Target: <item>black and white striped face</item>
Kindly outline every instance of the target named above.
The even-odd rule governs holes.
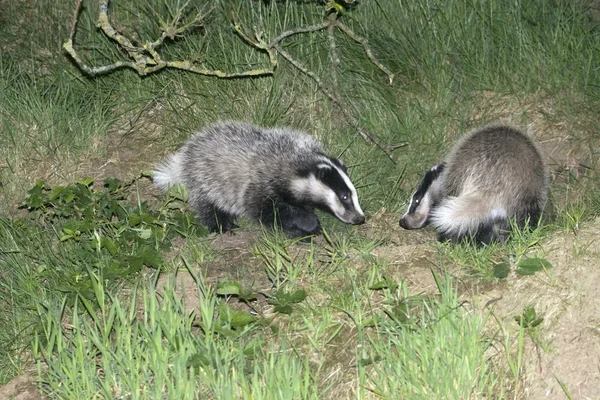
[[[365,216],[359,204],[356,190],[349,177],[345,167],[342,162],[336,159],[325,158],[322,162],[317,163],[306,176],[296,180],[293,184],[295,192],[299,194],[302,192],[304,196],[308,196],[313,204],[317,207],[329,212],[343,222],[350,224],[361,224],[365,222]]]
[[[426,173],[417,189],[413,195],[407,212],[401,218],[399,224],[405,229],[418,229],[427,225],[430,214],[435,202],[435,196],[434,191],[439,189],[440,182],[439,178],[444,169],[443,163],[433,167]]]

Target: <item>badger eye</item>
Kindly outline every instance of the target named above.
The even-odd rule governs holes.
[[[340,196],[340,199],[345,202],[348,201],[349,197],[347,194],[344,194]]]

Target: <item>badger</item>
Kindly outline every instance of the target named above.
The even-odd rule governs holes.
[[[164,192],[172,185],[181,184],[188,190],[190,206],[199,214],[203,224],[212,232],[228,232],[238,227],[235,223],[237,217],[249,217],[269,228],[279,227],[291,237],[305,237],[319,234],[322,228],[315,212],[315,208],[325,210],[347,224],[362,224],[366,220],[359,203],[356,190],[342,161],[326,155],[317,141],[306,133],[288,128],[265,128],[238,121],[224,121],[215,123],[197,132],[177,151],[156,167],[153,176],[154,183]]]
[[[406,229],[418,229],[430,224],[438,231],[438,240],[457,242],[467,239],[481,245],[505,240],[509,234],[512,220],[520,228],[537,226],[548,197],[548,174],[538,147],[528,135],[516,128],[505,125],[490,125],[470,132],[460,139],[452,149],[443,163],[433,166],[425,175],[412,197],[408,210],[400,219],[400,226]]]

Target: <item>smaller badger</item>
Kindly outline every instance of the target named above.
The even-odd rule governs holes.
[[[164,191],[174,184],[182,184],[189,191],[189,203],[201,218],[203,224],[212,232],[228,232],[235,228],[235,218],[243,216],[259,221],[268,228],[279,227],[291,237],[303,237],[320,234],[321,229],[320,222],[314,212],[315,208],[327,211],[345,223],[362,224],[366,219],[359,204],[356,190],[349,177],[345,166],[340,160],[325,155],[319,144],[310,135],[288,128],[264,128],[241,122],[227,121],[213,124],[196,133],[175,153],[158,166],[154,172],[154,183]]]
[[[468,238],[478,244],[487,244],[493,241],[505,239],[510,231],[510,221],[514,219],[518,227],[536,226],[543,210],[548,196],[548,175],[539,149],[530,137],[516,128],[504,125],[493,125],[472,131],[459,140],[442,164],[434,166],[426,173],[411,200],[408,210],[400,220],[400,226],[406,229],[418,229],[430,224],[438,231],[439,240],[458,242]]]

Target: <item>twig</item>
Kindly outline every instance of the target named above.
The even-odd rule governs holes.
[[[234,13],[233,22],[234,28],[241,38],[254,47],[268,52],[273,68],[277,65],[276,53],[280,55],[301,72],[315,81],[318,87],[340,110],[350,124],[356,128],[358,132],[367,143],[373,143],[386,154],[392,162],[396,163],[392,156],[393,147],[383,146],[377,141],[375,136],[363,127],[345,105],[339,92],[338,72],[340,61],[337,51],[334,32],[336,27],[341,24],[338,19],[338,13],[330,12],[327,21],[315,25],[299,27],[280,33],[277,37],[267,44],[259,33],[255,32],[253,38],[237,20]],[[280,42],[284,39],[297,34],[316,32],[327,28],[329,42],[332,72],[332,89],[328,88],[317,74],[311,71],[282,48]],[[370,58],[381,69],[366,40],[358,36],[345,27],[351,34],[353,39],[362,44]],[[388,73],[389,83],[393,81],[393,76],[384,66],[382,71]]]
[[[282,40],[290,36],[301,33],[307,33],[314,32],[328,28],[330,24],[328,20],[324,22],[316,25],[301,27],[296,28],[291,30],[285,31],[278,36],[271,42],[269,46],[273,47],[277,44]]]
[[[336,92],[339,90],[338,79],[338,69],[341,62],[339,56],[337,52],[335,40],[334,31],[337,21],[338,13],[330,13],[328,17],[328,35],[330,47],[330,52],[332,72],[332,82],[334,89]]]
[[[71,27],[71,29],[68,41],[71,42],[73,41],[79,14],[81,7],[82,0],[77,0],[77,2],[75,8],[72,22]]]
[[[394,74],[390,71],[376,58],[371,49],[368,43],[367,39],[354,33],[351,29],[341,22],[337,21],[337,27],[338,27],[351,38],[358,43],[362,44],[366,54],[377,67],[388,76],[389,85],[391,86],[393,84]]]
[[[278,64],[277,55],[279,54],[300,71],[315,81],[319,89],[339,108],[350,124],[354,126],[367,143],[373,143],[385,153],[394,164],[392,154],[394,147],[383,147],[369,131],[361,126],[353,114],[344,103],[340,94],[338,74],[340,59],[335,42],[335,28],[338,27],[355,41],[361,44],[370,60],[383,72],[388,76],[389,85],[392,85],[394,76],[375,56],[366,39],[356,34],[339,20],[339,11],[330,12],[326,21],[315,25],[299,27],[282,32],[269,43],[264,39],[262,33],[254,29],[253,36],[233,17],[233,26],[238,35],[253,48],[266,52],[269,58],[270,67],[247,70],[239,72],[229,72],[204,68],[189,60],[174,61],[163,60],[158,50],[167,37],[172,39],[199,24],[211,13],[212,9],[205,13],[200,12],[190,21],[182,23],[184,11],[192,1],[186,0],[183,5],[179,8],[170,22],[166,22],[158,15],[162,31],[161,35],[153,41],[147,41],[143,44],[137,46],[128,38],[116,30],[110,22],[108,14],[110,0],[98,0],[99,10],[97,25],[105,35],[118,44],[127,54],[131,61],[117,61],[111,64],[95,67],[86,64],[74,48],[73,43],[82,0],[77,0],[73,17],[70,35],[63,47],[79,68],[91,77],[108,73],[120,68],[134,69],[141,76],[147,75],[165,68],[173,68],[204,75],[222,78],[237,78],[272,75]],[[327,29],[331,62],[331,73],[332,89],[328,88],[317,74],[311,71],[282,48],[280,44],[284,39],[297,34],[315,32]]]
[[[355,128],[367,143],[373,143],[386,154],[393,164],[397,162],[393,159],[391,150],[381,145],[370,132],[361,126],[358,121],[353,115],[345,106],[341,100],[337,97],[335,93],[330,92],[324,85],[320,78],[313,72],[309,70],[278,45],[276,45],[275,48],[277,52],[295,67],[314,80],[319,88],[332,102],[338,106],[342,113]]]

